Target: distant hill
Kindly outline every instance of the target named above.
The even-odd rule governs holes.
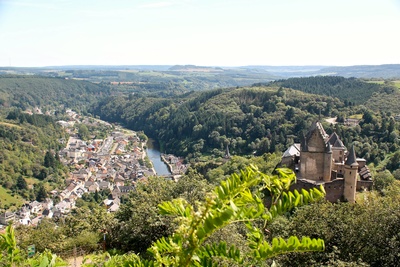
[[[255,65],[252,65],[248,66],[244,66],[240,68],[251,70],[266,71],[278,77],[284,78],[297,77],[304,77],[311,76],[319,74],[320,70],[325,68],[328,66],[318,66],[320,65],[312,66],[269,66]]]
[[[366,65],[344,66],[309,65],[299,66],[279,66],[257,65],[252,65],[236,67],[218,66],[175,65],[83,65],[55,66],[31,68],[27,67],[0,67],[0,74],[35,74],[39,75],[50,76],[60,72],[76,70],[83,71],[90,71],[94,73],[114,71],[135,71],[154,72],[183,71],[215,71],[217,72],[222,71],[229,76],[229,72],[254,73],[258,73],[261,75],[269,74],[269,78],[274,77],[274,79],[296,77],[304,77],[322,75],[340,76],[347,77],[365,78],[400,79],[400,64],[385,64],[383,65]],[[260,76],[252,78],[261,79],[265,77]]]
[[[391,79],[400,78],[400,64],[391,64],[386,65],[375,65],[343,66],[274,66],[246,66],[241,68],[254,69],[261,69],[269,72],[274,75],[287,78],[292,77],[302,77],[324,75],[349,77],[364,78],[376,78]]]
[[[190,65],[176,65],[171,67],[167,70],[172,71],[181,71],[198,72],[196,71],[205,72],[219,72],[223,71],[223,69],[218,67],[219,68],[209,67],[200,66]]]
[[[329,67],[321,69],[319,73],[323,75],[333,75],[346,77],[369,78],[380,78],[387,79],[400,78],[400,64],[392,64],[390,65],[364,65],[360,66],[338,67]]]
[[[0,71],[21,71],[25,72],[34,73],[46,71],[56,71],[63,70],[61,71],[70,70],[97,70],[95,71],[104,70],[145,70],[164,71],[169,69],[173,65],[67,65],[63,66],[56,66],[34,67],[0,67]]]
[[[7,75],[0,75],[0,106],[7,107],[18,107],[24,110],[25,109],[34,107],[51,108],[59,107],[61,105],[72,108],[85,109],[87,105],[95,101],[102,96],[106,96],[110,93],[110,89],[108,87],[88,82],[61,78],[54,78],[35,76]]]
[[[381,85],[374,83],[370,83],[354,78],[347,78],[335,76],[316,76],[314,77],[292,78],[284,80],[278,80],[272,83],[273,85],[290,88],[308,93],[336,97],[343,101],[358,104],[364,104],[372,95],[380,90]]]

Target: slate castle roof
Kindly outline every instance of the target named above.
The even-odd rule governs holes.
[[[350,166],[358,166],[358,165],[355,152],[354,145],[353,145],[350,150],[347,157],[345,164],[345,165]]]

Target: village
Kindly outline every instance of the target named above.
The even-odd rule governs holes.
[[[59,160],[66,166],[70,167],[70,172],[65,181],[65,188],[49,191],[49,198],[42,202],[34,201],[25,204],[16,212],[8,211],[0,214],[0,224],[7,225],[11,222],[15,224],[30,225],[37,225],[44,218],[59,218],[71,212],[76,206],[76,200],[87,194],[99,192],[107,192],[108,196],[102,201],[102,206],[109,212],[117,212],[121,203],[121,199],[135,189],[135,184],[139,182],[145,182],[149,177],[157,175],[152,163],[146,154],[147,138],[144,134],[125,129],[119,126],[114,126],[101,120],[82,116],[71,110],[67,110],[68,121],[58,121],[65,129],[69,135],[69,140],[60,140],[66,147],[58,152]],[[162,154],[161,158],[168,167],[171,174],[164,178],[178,180],[181,174],[186,173],[187,165],[183,164],[183,159],[170,155]],[[100,126],[107,129],[107,135],[103,140],[92,135],[88,140],[82,140],[74,127],[77,123],[87,126]],[[55,204],[53,200],[57,200]]]

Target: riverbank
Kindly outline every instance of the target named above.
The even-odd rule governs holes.
[[[161,159],[168,167],[172,175],[180,175],[185,173],[188,167],[188,165],[187,164],[183,164],[183,158],[180,158],[175,156],[171,154],[161,154]]]
[[[153,165],[153,167],[158,175],[163,176],[169,176],[172,174],[171,169],[167,164],[166,162],[162,160],[161,155],[162,155],[155,141],[149,138],[147,142],[147,150],[146,152],[149,158]]]

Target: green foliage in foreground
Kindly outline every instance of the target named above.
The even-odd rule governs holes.
[[[395,181],[383,191],[384,195],[376,191],[366,192],[358,195],[357,203],[345,203],[333,204],[328,202],[305,206],[298,209],[287,218],[284,217],[274,221],[269,228],[272,236],[284,238],[292,234],[310,236],[323,239],[326,245],[326,249],[323,253],[282,255],[275,260],[282,266],[369,266],[373,267],[392,266],[399,266],[400,258],[400,181]],[[347,264],[340,265],[340,261]]]
[[[285,240],[281,238],[274,238],[271,243],[264,239],[265,226],[276,217],[289,211],[294,208],[323,198],[324,194],[322,190],[314,189],[306,191],[292,193],[287,191],[289,187],[295,180],[295,175],[287,169],[281,169],[277,171],[277,175],[270,176],[262,173],[254,168],[247,168],[239,174],[232,174],[230,178],[224,181],[205,197],[205,201],[194,206],[182,198],[164,202],[159,205],[159,212],[164,215],[174,216],[179,223],[178,229],[168,238],[163,237],[153,243],[148,252],[153,256],[153,260],[143,260],[135,254],[111,257],[109,261],[113,265],[106,264],[102,266],[218,266],[218,260],[222,259],[232,263],[243,265],[252,265],[281,254],[292,252],[324,251],[324,241],[320,239],[312,239],[304,236],[300,241],[297,237],[292,236]],[[247,229],[247,251],[241,251],[233,245],[229,247],[225,242],[207,244],[206,242],[213,233],[231,224],[244,223]],[[104,258],[93,258],[91,263],[85,266],[99,266],[103,264]],[[267,209],[262,198],[263,194],[271,196],[271,206]],[[257,227],[261,221],[263,227]]]
[[[21,267],[25,266],[36,267],[48,267],[67,266],[69,265],[56,255],[48,251],[46,251],[33,257],[34,258],[27,259],[21,250],[18,248],[14,232],[14,228],[10,225],[6,229],[5,233],[0,235],[0,266],[11,267]]]

